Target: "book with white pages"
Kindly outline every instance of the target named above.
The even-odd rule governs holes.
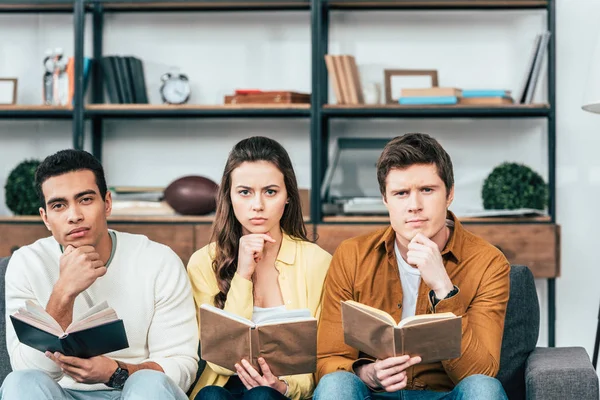
[[[19,341],[24,344],[43,352],[49,351],[53,352],[57,351],[65,355],[86,358],[104,354],[129,347],[123,322],[113,309],[109,307],[107,301],[97,304],[78,317],[64,331],[60,325],[44,308],[29,299],[23,307],[10,317]]]
[[[200,340],[202,359],[235,372],[235,364],[244,359],[251,363],[257,371],[261,371],[258,362],[259,357],[264,358],[274,375],[279,376],[312,373],[316,370],[316,347],[317,319],[312,317],[309,309],[285,310],[270,312],[261,320],[256,322],[234,314],[208,304],[203,304],[200,308]]]

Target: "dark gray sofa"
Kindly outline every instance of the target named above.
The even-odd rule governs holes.
[[[538,339],[540,316],[539,305],[533,277],[529,269],[523,266],[511,266],[511,286],[502,347],[500,371],[498,377],[511,399],[526,399],[562,400],[566,399],[595,400],[599,399],[599,386],[598,377],[585,350],[580,347],[558,348],[535,348]],[[0,382],[11,370],[5,340],[0,347]],[[8,258],[0,259],[0,313],[4,316],[4,277]],[[5,319],[0,317],[0,332],[5,332]]]

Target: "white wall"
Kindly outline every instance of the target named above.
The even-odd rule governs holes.
[[[113,14],[105,18],[105,54],[132,54],[144,60],[151,101],[158,102],[158,77],[170,67],[178,67],[192,79],[193,103],[217,104],[237,87],[310,91],[310,22],[308,12],[279,13],[229,13]],[[351,53],[356,56],[364,83],[383,82],[383,68],[437,68],[441,85],[469,88],[504,88],[518,91],[534,38],[545,26],[544,12],[527,12],[374,12],[370,13],[338,12],[332,13],[330,49],[331,53]],[[557,67],[557,137],[557,199],[558,221],[562,227],[562,276],[557,281],[557,344],[561,346],[583,346],[592,354],[600,292],[597,288],[600,272],[596,264],[594,227],[600,222],[595,206],[600,190],[600,161],[596,158],[600,117],[582,112],[580,105],[597,32],[595,25],[600,7],[594,0],[558,0]],[[301,187],[310,187],[310,159],[309,120],[176,120],[106,121],[105,129],[104,161],[109,185],[164,185],[185,174],[203,174],[218,182],[229,148],[240,139],[258,133],[278,139],[290,151]],[[388,137],[410,131],[426,131],[436,136],[454,158],[456,178],[456,210],[481,207],[480,192],[483,179],[494,166],[505,160],[525,162],[547,178],[545,119],[533,120],[434,120],[338,121],[332,124],[332,139],[341,136]],[[5,40],[0,48],[0,76],[19,77],[19,103],[36,104],[41,97],[41,61],[45,47],[63,47],[69,55],[73,50],[72,17],[63,15],[0,15],[0,35],[8,35],[15,40],[11,46]],[[71,123],[59,121],[48,122],[0,121],[0,184],[3,188],[9,170],[24,158],[43,156],[70,145]],[[538,289],[543,310],[540,345],[546,345],[546,282],[538,281]],[[91,55],[91,36],[88,22],[85,54]],[[0,214],[10,214],[4,205],[4,192],[0,190]],[[545,100],[545,84],[538,91],[538,100]]]

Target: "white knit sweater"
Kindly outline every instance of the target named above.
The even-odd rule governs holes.
[[[142,235],[116,232],[116,250],[105,275],[97,280],[84,292],[76,298],[73,313],[74,321],[92,306],[106,300],[124,323],[130,347],[106,355],[111,358],[134,364],[150,361],[156,362],[175,383],[186,392],[196,375],[198,363],[197,348],[199,342],[195,308],[190,286],[184,266],[178,256],[168,247],[152,241]],[[25,305],[25,300],[33,300],[45,308],[59,276],[59,259],[61,252],[59,244],[52,236],[37,241],[16,251],[10,260],[6,274],[6,328],[7,346],[13,370],[34,369],[45,371],[64,388],[83,390],[105,390],[110,389],[103,384],[90,385],[78,383],[62,373],[59,367],[41,352],[20,343],[16,335],[9,316]]]

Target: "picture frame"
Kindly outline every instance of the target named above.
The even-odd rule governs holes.
[[[0,78],[0,105],[15,105],[17,101],[17,96],[18,78]]]
[[[438,87],[438,70],[418,70],[396,69],[384,69],[385,99],[386,104],[399,104],[398,98],[394,98],[394,94],[399,95],[402,88],[417,88]]]

